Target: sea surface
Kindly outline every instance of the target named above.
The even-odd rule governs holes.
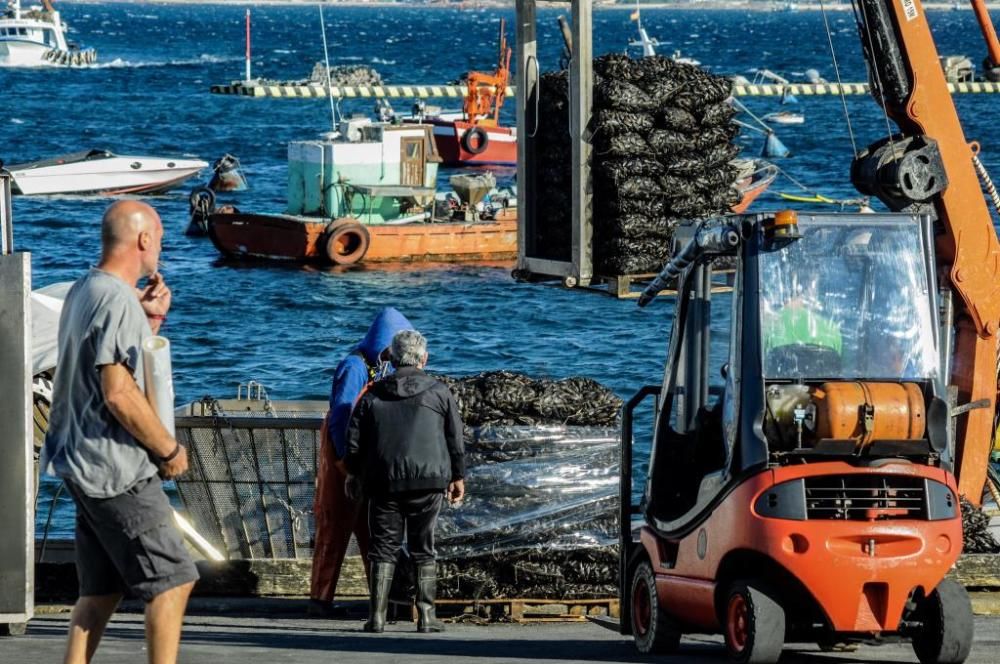
[[[163,273],[173,290],[174,303],[163,333],[171,339],[177,403],[235,394],[237,384],[252,379],[264,383],[273,399],[326,398],[333,366],[361,338],[378,309],[391,304],[402,310],[429,339],[430,369],[458,376],[504,368],[541,377],[591,376],[626,398],[643,384],[660,382],[672,308],[666,301],[642,310],[632,301],[552,287],[514,283],[508,265],[338,272],[314,268],[222,262],[208,239],[185,237],[191,185],[151,200],[165,222]],[[284,210],[287,142],[313,138],[331,127],[327,100],[257,99],[211,95],[208,87],[244,77],[244,7],[62,2],[58,5],[75,41],[98,50],[99,65],[82,69],[0,69],[0,158],[10,164],[97,147],[123,154],[199,157],[210,162],[228,152],[240,157],[251,189],[232,198],[243,211],[278,212]],[[389,83],[445,84],[471,69],[493,69],[499,20],[506,17],[510,42],[514,40],[514,10],[326,6],[325,15],[330,64],[369,64]],[[678,49],[715,73],[747,75],[762,67],[799,81],[813,67],[829,80],[836,79],[822,13],[814,11],[780,12],[647,9],[642,12],[643,25],[666,54]],[[99,221],[108,199],[78,197],[20,198],[14,200],[16,250],[32,252],[33,286],[77,279],[99,256]],[[848,179],[852,145],[839,98],[799,98],[806,124],[776,129],[794,155],[778,164],[805,188],[836,198],[856,197]],[[304,79],[324,54],[317,6],[253,6],[253,75],[273,79]],[[929,16],[941,53],[965,53],[978,63],[985,51],[972,11],[940,11]],[[984,164],[1000,174],[1000,162],[991,140],[999,107],[996,95],[966,95],[955,97],[968,137],[982,143]],[[852,14],[841,10],[827,15],[843,81],[865,81],[865,71]],[[622,52],[637,35],[626,8],[594,12],[594,53]],[[855,140],[859,148],[887,134],[887,119],[869,97],[847,98]],[[539,58],[542,71],[556,69],[562,46],[556,18],[567,10],[539,9]],[[64,493],[50,526],[50,537],[72,535],[72,512]],[[785,207],[775,193],[801,191],[791,178],[782,177],[757,204],[758,209]],[[774,98],[743,99],[756,115],[783,109]],[[44,486],[37,519],[41,535],[54,483]],[[370,112],[373,101],[343,102],[342,113]],[[760,153],[762,137],[746,132],[744,154]],[[508,100],[503,116],[513,125],[516,101]],[[408,113],[411,100],[401,100],[396,110]]]

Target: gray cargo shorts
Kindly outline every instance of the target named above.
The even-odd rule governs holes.
[[[122,494],[106,499],[88,497],[68,479],[66,485],[76,502],[76,554],[80,596],[117,594],[127,591],[147,602],[163,592],[198,579],[199,575],[191,557],[183,543],[181,534],[174,523],[169,502],[159,478],[155,476],[139,482]]]

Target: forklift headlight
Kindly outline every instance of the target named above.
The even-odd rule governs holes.
[[[928,521],[954,519],[957,515],[957,502],[953,493],[947,485],[933,480],[929,479],[925,481],[925,490],[927,514]]]
[[[754,508],[756,513],[762,517],[795,520],[807,520],[805,489],[805,484],[803,478],[774,485],[762,493],[755,502]]]

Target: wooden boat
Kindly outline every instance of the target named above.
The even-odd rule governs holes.
[[[226,256],[234,258],[252,258],[338,265],[352,265],[362,260],[366,263],[426,261],[449,262],[514,259],[517,253],[517,216],[511,211],[494,220],[474,222],[453,221],[395,224],[366,225],[351,217],[333,220],[285,215],[261,215],[240,213],[216,214],[210,218],[209,235],[216,248]]]
[[[449,166],[489,165],[516,166],[517,154],[517,144],[516,129],[497,125],[491,126],[469,122],[459,117],[450,117],[446,115],[423,116],[423,122],[433,126],[434,139],[443,164]]]
[[[433,126],[434,139],[445,166],[494,165],[515,166],[517,158],[516,128],[505,127],[500,124],[500,114],[510,76],[509,65],[512,51],[507,45],[505,31],[505,21],[501,18],[499,39],[498,62],[495,70],[491,73],[472,71],[467,74],[467,90],[461,114],[425,114],[423,102],[418,102],[414,108],[414,115],[403,118],[403,122],[428,124]]]

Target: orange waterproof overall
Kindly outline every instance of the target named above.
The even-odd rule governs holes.
[[[359,505],[345,496],[346,468],[342,460],[336,458],[333,442],[328,438],[326,417],[319,434],[321,447],[317,467],[314,503],[315,537],[313,556],[310,598],[332,603],[351,535],[355,536],[361,552],[367,578],[369,572],[369,563],[367,558],[369,543],[366,505]]]

